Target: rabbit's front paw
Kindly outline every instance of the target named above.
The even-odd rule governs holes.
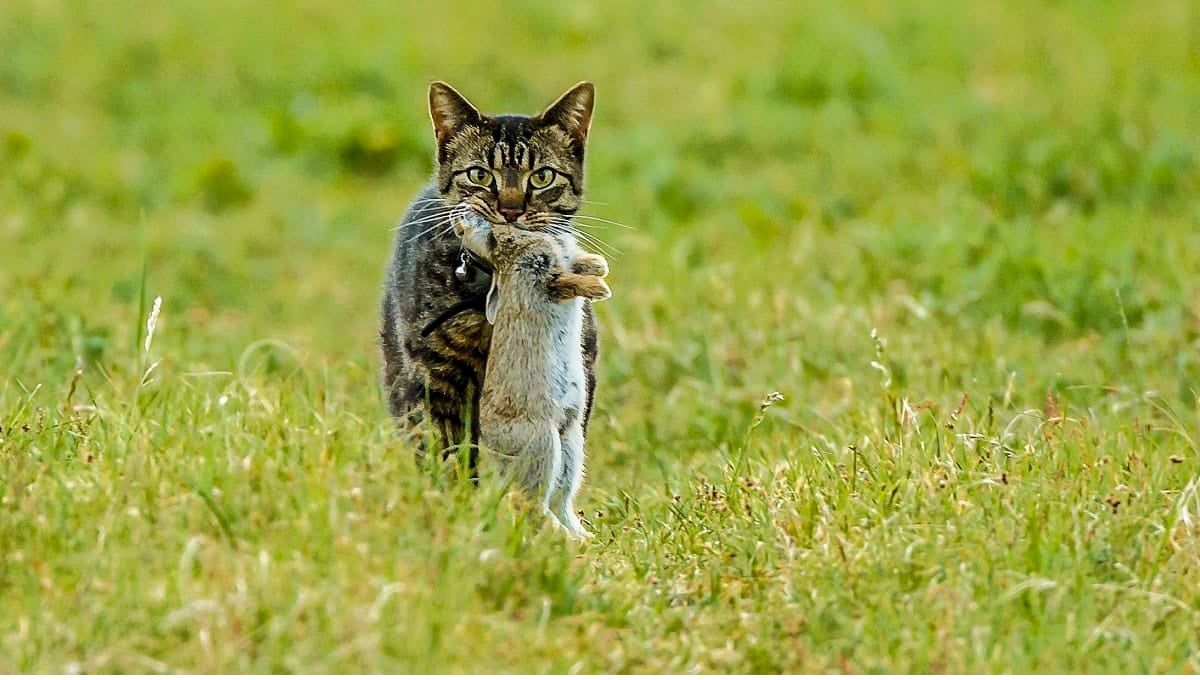
[[[560,302],[582,297],[591,300],[603,300],[611,297],[611,291],[603,279],[598,276],[573,273],[564,273],[556,277],[549,285],[550,294],[553,299]]]
[[[600,277],[604,277],[608,275],[609,271],[608,263],[604,257],[600,255],[591,253],[581,253],[575,257],[572,266],[572,272],[576,274]]]
[[[582,273],[582,275],[603,277],[608,276],[608,260],[604,259],[604,255],[600,255],[593,253],[579,253],[571,264],[571,271],[577,273]]]

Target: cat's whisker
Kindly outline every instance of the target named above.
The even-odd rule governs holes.
[[[411,224],[418,225],[430,222],[431,220],[455,214],[460,208],[459,204],[446,207],[436,210],[424,215],[420,219],[409,222],[406,224]]]
[[[489,207],[476,202],[470,202],[462,204],[467,209],[476,213],[485,219],[491,219],[495,217],[491,212]]]
[[[419,240],[428,234],[438,229],[443,227],[443,223],[439,223],[420,233],[410,238],[407,242],[413,242]]]
[[[598,216],[577,214],[574,217],[579,220],[595,220],[603,223],[620,227],[633,231],[638,229],[634,227],[621,222],[599,217]]]
[[[406,223],[407,225],[418,226],[429,224],[446,218],[454,214],[454,211],[448,211],[437,214],[430,215],[418,220]]]
[[[620,250],[595,236],[582,231],[569,222],[558,222],[550,225],[550,232],[561,235],[572,235],[587,245],[595,249],[600,251],[608,257],[623,254]]]
[[[431,212],[442,211],[453,207],[452,205],[440,204],[429,204],[424,206],[419,206],[413,210],[414,216],[420,216],[425,215]]]
[[[574,234],[582,241],[590,245],[607,253],[623,254],[621,250],[612,245],[600,238],[586,232],[574,228]]]
[[[432,232],[441,228],[446,225],[448,225],[447,230],[453,230],[453,218],[448,217],[443,220],[414,236],[409,239],[410,242],[417,240]]]
[[[449,235],[454,232],[454,228],[452,224],[446,228],[432,237],[434,240],[439,239]]]
[[[418,216],[424,216],[430,214],[444,213],[459,208],[458,204],[451,205],[435,206],[431,208],[426,208],[419,211]]]
[[[446,214],[431,216],[423,220],[415,222],[407,222],[398,226],[393,228],[392,231],[413,227],[423,227],[430,224],[436,226],[442,222],[453,218],[453,214],[448,213]]]
[[[428,205],[434,203],[445,203],[445,199],[438,197],[436,198],[432,198],[422,199],[413,202],[410,206],[410,208],[418,207]]]
[[[608,257],[615,257],[624,253],[616,248],[601,241],[599,241],[585,235],[581,232],[575,232],[576,237],[585,244],[600,251]]]
[[[482,216],[486,220],[490,222],[500,222],[505,221],[503,217],[497,213],[489,209],[475,211]]]
[[[583,225],[576,223],[573,219],[560,217],[553,219],[551,223],[573,230],[579,230],[581,227],[586,228],[590,228],[590,225]]]

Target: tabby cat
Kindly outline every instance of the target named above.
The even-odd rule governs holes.
[[[390,414],[412,425],[430,421],[440,433],[446,457],[465,443],[467,464],[474,470],[479,432],[479,401],[492,332],[484,314],[484,299],[491,283],[490,264],[471,258],[454,232],[453,223],[469,211],[494,224],[509,223],[526,230],[543,230],[573,239],[572,217],[583,204],[584,154],[593,110],[594,88],[590,82],[578,83],[537,116],[484,115],[448,84],[434,81],[429,90],[429,108],[436,139],[436,169],[434,177],[409,206],[398,226],[382,302],[380,334],[384,361],[384,380]],[[597,333],[591,304],[584,302],[582,345],[587,381],[584,427],[590,415],[594,391]]]

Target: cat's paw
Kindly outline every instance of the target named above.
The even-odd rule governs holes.
[[[576,274],[594,276],[603,278],[609,274],[609,267],[605,258],[601,255],[590,253],[580,253],[575,258],[572,264],[572,272]]]
[[[598,276],[572,273],[563,273],[550,282],[549,289],[551,298],[557,301],[562,302],[581,297],[590,300],[602,300],[610,298],[612,294],[606,282]]]

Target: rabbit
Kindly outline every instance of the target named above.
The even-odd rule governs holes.
[[[612,295],[603,278],[609,271],[604,257],[581,251],[571,236],[479,221],[465,221],[458,226],[464,247],[493,264],[492,284],[486,299],[486,318],[494,325],[480,401],[480,431],[482,444],[501,458],[507,471],[534,503],[574,539],[589,537],[574,510],[574,501],[584,475],[584,414],[587,396],[587,381],[581,347],[584,300],[604,300]]]

